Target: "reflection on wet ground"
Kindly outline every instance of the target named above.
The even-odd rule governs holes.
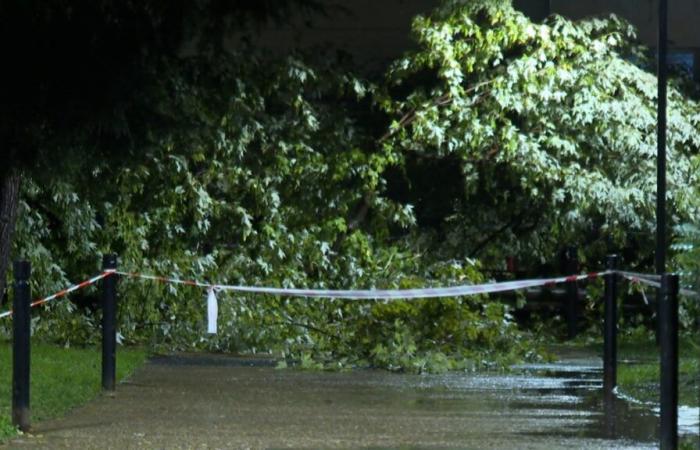
[[[700,432],[700,408],[696,407],[680,406],[678,412],[678,424],[679,434],[684,435],[698,435]],[[659,413],[657,409],[654,409],[655,413]],[[699,443],[700,443],[700,436],[698,436]],[[700,448],[700,445],[697,447]]]
[[[444,375],[400,375],[377,371],[360,371],[333,373],[274,370],[268,360],[254,360],[212,355],[182,355],[152,360],[127,383],[120,385],[115,398],[102,397],[62,419],[37,425],[35,436],[23,437],[11,443],[12,448],[461,448],[475,449],[656,448],[657,419],[648,407],[616,399],[606,402],[602,399],[600,360],[575,359],[549,365],[522,365],[509,374],[495,375],[452,373]]]

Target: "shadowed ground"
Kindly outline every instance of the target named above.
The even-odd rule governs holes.
[[[600,397],[599,361],[579,361],[549,366],[529,366],[514,374],[496,376],[457,374],[435,376],[399,375],[378,371],[360,371],[341,373],[306,372],[273,369],[270,361],[211,355],[180,355],[152,359],[127,382],[119,385],[113,397],[103,396],[61,419],[37,424],[32,435],[23,436],[8,444],[9,448],[397,448],[541,449],[572,448],[655,448],[656,418],[623,402],[616,402],[614,415],[606,418]]]

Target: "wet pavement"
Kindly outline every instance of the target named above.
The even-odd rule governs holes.
[[[271,361],[215,355],[179,355],[152,359],[128,381],[119,385],[113,397],[103,396],[76,410],[64,418],[37,424],[32,435],[23,436],[8,444],[6,448],[150,448],[251,448],[498,449],[625,449],[656,448],[657,419],[647,407],[616,399],[611,404],[602,401],[600,359],[566,359],[554,365],[524,365],[505,375],[451,373],[444,375],[400,375],[379,371],[357,371],[338,373],[275,370]]]

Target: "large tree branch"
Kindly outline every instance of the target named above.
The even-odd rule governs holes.
[[[469,254],[470,258],[476,258],[481,251],[490,243],[503,233],[512,228],[517,228],[525,219],[530,211],[528,208],[524,209],[510,220],[494,231],[486,236],[485,239],[481,240]]]
[[[382,143],[393,136],[401,130],[405,128],[416,120],[417,108],[413,108],[401,117],[396,127],[386,132],[383,136],[379,138],[378,143]],[[453,99],[448,92],[438,97],[428,104],[427,106],[446,106],[453,102]],[[471,86],[464,91],[464,94],[468,94],[497,81],[499,78],[489,79]],[[476,104],[482,100],[487,92],[486,92],[479,95],[473,104]]]
[[[348,230],[354,230],[358,228],[362,224],[366,218],[369,212],[371,204],[371,200],[368,195],[365,195],[356,213],[353,218],[348,221]]]

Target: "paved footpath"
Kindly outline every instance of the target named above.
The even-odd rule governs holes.
[[[269,362],[213,355],[180,355],[152,359],[128,381],[119,385],[114,396],[102,396],[62,418],[37,424],[30,435],[22,436],[7,444],[6,448],[126,449],[285,448],[462,448],[476,449],[653,448],[654,419],[626,410],[617,415],[630,420],[619,425],[623,435],[602,414],[594,394],[598,389],[599,373],[590,378],[566,375],[555,378],[527,374],[500,376],[453,374],[441,376],[400,375],[377,371],[326,373],[274,369]]]

